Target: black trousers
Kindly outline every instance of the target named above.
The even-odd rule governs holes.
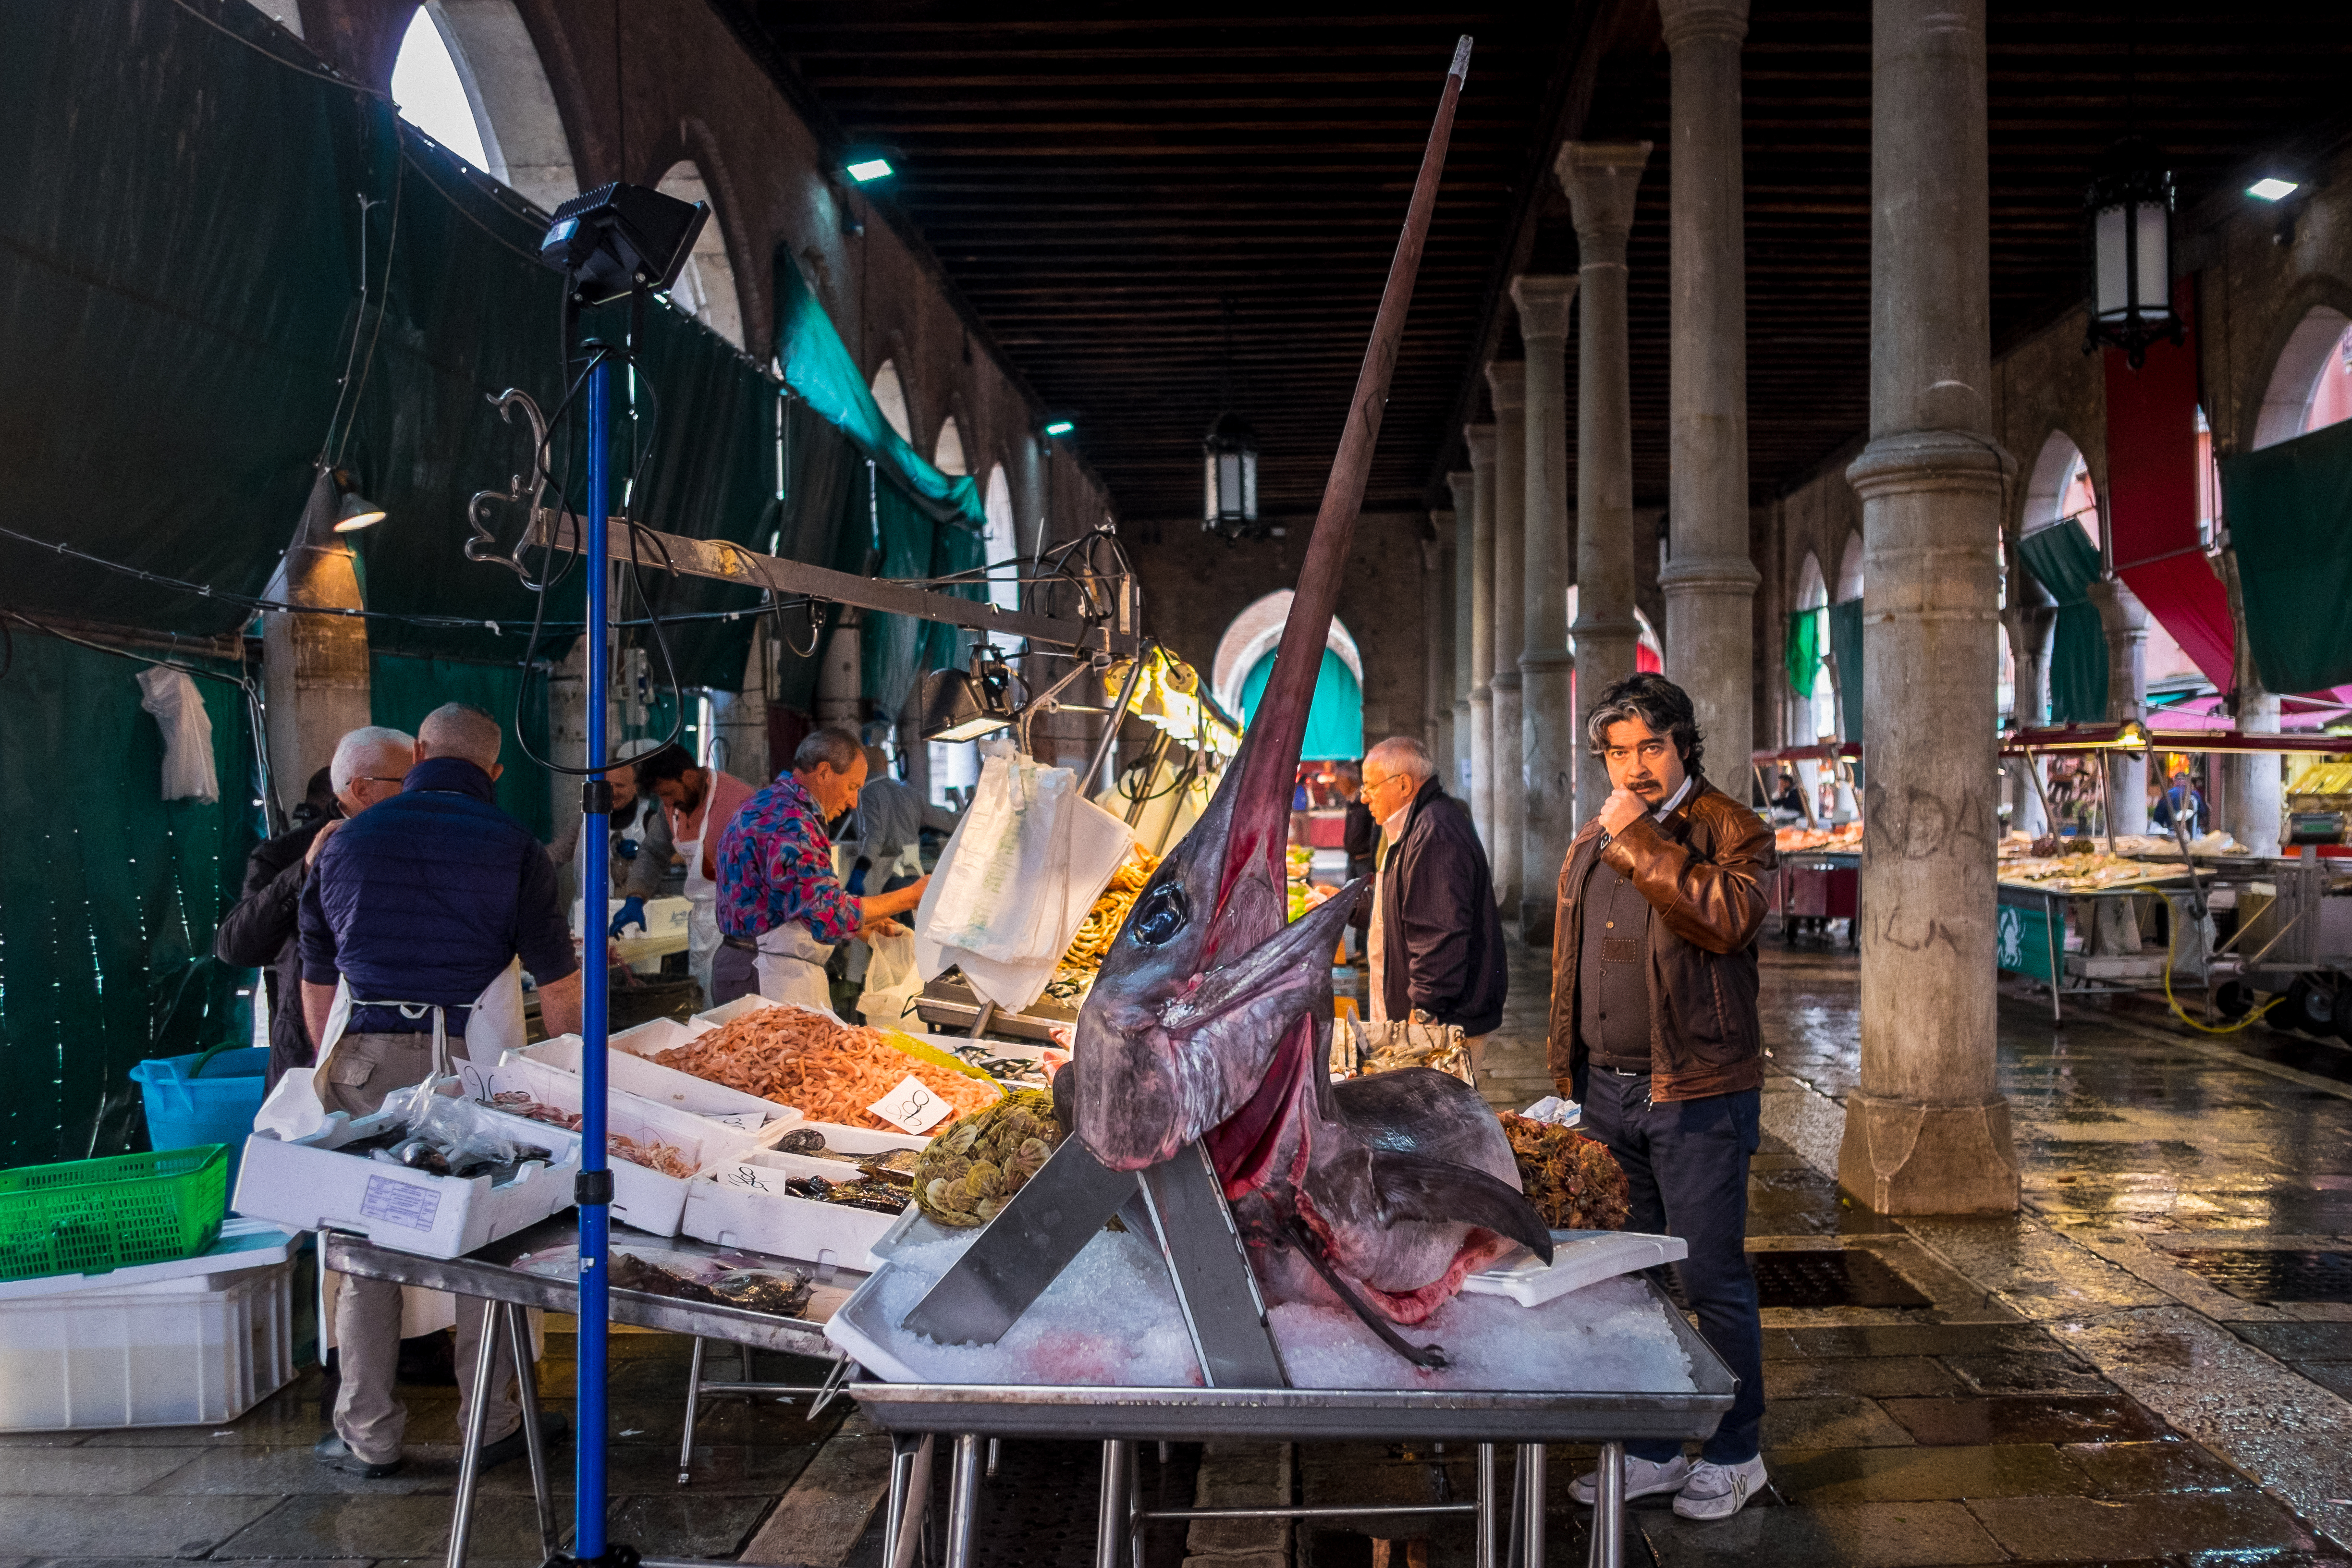
[[[1739,1381],[1734,1404],[1702,1450],[1703,1459],[1729,1466],[1756,1457],[1764,1404],[1759,1292],[1744,1247],[1748,1167],[1760,1138],[1760,1089],[1655,1104],[1650,1100],[1651,1079],[1592,1068],[1587,1074],[1581,1131],[1609,1147],[1627,1176],[1630,1198],[1629,1230],[1675,1236],[1688,1242],[1689,1257],[1676,1267],[1701,1332]],[[1627,1443],[1628,1454],[1663,1463],[1683,1451],[1679,1442]]]

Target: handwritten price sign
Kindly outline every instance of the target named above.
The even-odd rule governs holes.
[[[953,1107],[909,1074],[887,1093],[867,1108],[873,1114],[909,1133],[922,1134],[953,1114]]]

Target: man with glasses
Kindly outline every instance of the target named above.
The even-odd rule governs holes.
[[[1582,1131],[1609,1147],[1628,1178],[1631,1230],[1675,1235],[1688,1242],[1688,1258],[1676,1268],[1702,1332],[1739,1380],[1735,1402],[1693,1466],[1675,1440],[1625,1445],[1625,1498],[1674,1493],[1676,1514],[1703,1521],[1730,1517],[1765,1484],[1758,1438],[1764,1407],[1758,1291],[1744,1250],[1748,1163],[1759,1142],[1761,1056],[1756,937],[1766,915],[1762,879],[1773,866],[1773,834],[1746,805],[1710,785],[1702,774],[1703,741],[1689,696],[1661,675],[1642,672],[1610,685],[1586,719],[1588,742],[1604,760],[1613,792],[1574,837],[1559,881],[1548,1046],[1554,1081],[1583,1106]],[[1570,1495],[1590,1506],[1594,1477],[1575,1479]]]
[[[1459,1026],[1467,1038],[1475,1075],[1482,1060],[1484,1040],[1500,1023],[1508,984],[1503,934],[1487,858],[1463,804],[1444,794],[1427,747],[1411,737],[1391,737],[1372,747],[1364,760],[1360,797],[1381,829],[1369,939],[1369,1009],[1372,1024],[1417,1020]]]

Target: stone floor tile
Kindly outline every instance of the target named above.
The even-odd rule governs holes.
[[[1966,1391],[1960,1379],[1942,1363],[1929,1357],[1864,1357],[1822,1360],[1772,1360],[1766,1363],[1765,1383],[1768,1399],[1776,1400],[1826,1395],[1877,1397],[1956,1394]]]
[[[2037,1326],[2023,1323],[1954,1324],[1937,1322],[1906,1322],[1832,1327],[1767,1329],[1765,1335],[1766,1360],[2001,1353],[2007,1351],[2045,1351],[2052,1342],[2047,1333]]]
[[[79,1557],[131,1556],[194,1557],[205,1554],[280,1505],[280,1497],[115,1498],[102,1507],[62,1506],[53,1499],[0,1498],[0,1537],[13,1551],[44,1556],[70,1554]],[[365,1553],[289,1553],[303,1555],[362,1555]]]
[[[1668,1511],[1642,1510],[1633,1519],[1662,1568],[1706,1568],[1736,1563],[1743,1568],[1922,1568],[1927,1566],[2003,1562],[2006,1554],[1961,1504],[1952,1502],[1919,1501],[1814,1507],[1766,1508],[1752,1505],[1729,1520],[1706,1522],[1685,1521]]]
[[[1972,1500],[1969,1506],[2000,1544],[2028,1561],[2096,1560],[2105,1556],[2156,1557],[2190,1545],[2209,1551],[2272,1547],[2309,1548],[2315,1543],[2306,1529],[2278,1504],[2252,1494],[2153,1495],[2114,1500],[2073,1497],[1992,1498]]]
[[[1822,1450],[1767,1449],[1765,1456],[1772,1485],[1790,1501],[1805,1505],[1964,1499],[2009,1495],[2086,1494],[2099,1490],[2093,1478],[2061,1450],[2046,1445],[2026,1444],[1972,1447],[1897,1447]]]
[[[1884,1411],[1921,1444],[1941,1446],[2056,1443],[2151,1439],[2164,1435],[2163,1425],[2132,1399],[2122,1397],[2047,1397],[2029,1395],[1991,1395],[1940,1399],[1896,1399],[1885,1402]]]
[[[2232,1323],[2232,1331],[2247,1342],[2284,1361],[2352,1361],[2352,1322],[2289,1322]]]
[[[2038,1320],[2103,1310],[2168,1304],[2173,1299],[2072,1240],[2025,1216],[1988,1218],[1915,1218],[1905,1221],[1906,1229],[1967,1279],[1994,1292],[2029,1318]]]
[[[674,1490],[667,1496],[635,1495],[617,1501],[611,1510],[608,1538],[634,1545],[643,1555],[709,1559],[734,1557],[774,1502],[775,1492],[754,1496],[679,1495]]]
[[[372,1556],[390,1549],[425,1558],[446,1552],[453,1504],[447,1495],[314,1494],[295,1497],[233,1536],[214,1553],[220,1558],[341,1558]],[[471,1554],[478,1559],[541,1557],[535,1510],[528,1498],[485,1496],[478,1500],[472,1531]],[[230,1500],[189,1499],[171,1501],[201,1502]]]
[[[1915,1439],[1876,1403],[1865,1398],[1840,1396],[1767,1401],[1762,1431],[1762,1444],[1772,1447],[1853,1448],[1909,1446]]]
[[[390,1495],[437,1490],[447,1494],[454,1487],[457,1470],[453,1456],[441,1464],[411,1447],[404,1452],[404,1468],[394,1476],[371,1480],[319,1464],[308,1444],[297,1448],[239,1446],[194,1451],[186,1461],[144,1488],[149,1496],[295,1494],[299,1493]],[[169,1451],[141,1449],[111,1452],[146,1454]]]
[[[135,1492],[207,1456],[208,1450],[198,1448],[63,1448],[21,1450],[0,1461],[0,1496],[61,1496],[119,1495]],[[249,1494],[278,1491],[285,1489],[257,1486],[240,1489]]]
[[[2315,1383],[2347,1399],[2352,1401],[2352,1363],[2337,1362],[2308,1362],[2293,1363],[2295,1370]]]
[[[1990,1354],[1946,1356],[1942,1363],[1958,1374],[1974,1391],[1988,1394],[2029,1393],[2094,1394],[2109,1392],[2113,1386],[2095,1371],[2057,1346],[2045,1341],[2045,1347],[2038,1350],[2011,1350]]]
[[[2066,1445],[2061,1451],[2092,1478],[2096,1492],[2111,1496],[2161,1492],[2176,1493],[2250,1489],[2251,1482],[2188,1440],[2175,1436],[2150,1441]]]

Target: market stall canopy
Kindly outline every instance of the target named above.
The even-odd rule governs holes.
[[[2275,692],[2309,692],[2352,683],[2352,424],[2344,422],[2264,448],[2223,458],[2220,466],[2226,516],[2239,569],[2249,644],[2264,687]]]

